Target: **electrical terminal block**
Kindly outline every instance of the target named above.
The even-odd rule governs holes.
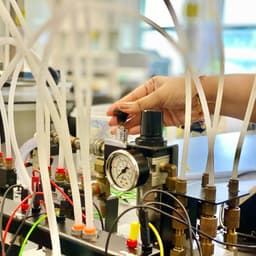
[[[62,168],[60,167],[56,169],[55,176],[55,180],[58,182],[64,182],[66,178],[66,175],[65,168]]]
[[[13,160],[15,160],[11,157],[6,157],[5,160],[5,166],[7,170],[12,170],[13,168]]]
[[[4,153],[2,152],[0,152],[0,167],[4,166]]]

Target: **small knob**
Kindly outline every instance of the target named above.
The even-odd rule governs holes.
[[[128,117],[128,113],[122,112],[121,110],[117,109],[115,109],[114,112],[114,116],[118,117],[117,118],[117,120],[118,124],[125,123]]]

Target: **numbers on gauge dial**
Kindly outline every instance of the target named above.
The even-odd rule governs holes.
[[[130,188],[133,186],[136,178],[136,173],[132,167],[133,166],[131,162],[127,156],[125,155],[120,154],[113,158],[111,165],[111,169],[112,179],[118,187],[129,189]]]

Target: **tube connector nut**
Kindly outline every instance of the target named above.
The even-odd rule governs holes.
[[[76,237],[81,237],[82,232],[84,228],[84,224],[78,225],[80,224],[74,224],[72,227],[71,234]]]
[[[82,233],[82,237],[84,240],[91,241],[95,241],[97,237],[97,232],[96,228],[91,228],[89,229],[85,226],[83,229]]]

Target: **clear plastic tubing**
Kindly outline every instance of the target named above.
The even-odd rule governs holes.
[[[185,93],[186,91],[185,100],[185,121],[184,138],[184,142],[182,154],[181,166],[179,178],[181,179],[185,179],[186,177],[187,159],[189,143],[190,134],[191,116],[192,93],[191,90],[191,76],[189,72],[187,71],[186,70],[185,77]]]
[[[253,110],[255,102],[256,96],[256,75],[255,75],[251,91],[251,93],[249,98],[247,107],[242,128],[240,133],[237,145],[234,161],[233,166],[232,175],[232,179],[237,179],[238,177],[238,167],[240,159],[242,148],[242,147],[247,130],[250,120]]]
[[[10,48],[9,44],[6,44],[4,50],[4,62],[3,66],[5,70],[6,69],[9,63],[10,59]],[[10,14],[10,5],[9,0],[4,1],[6,2],[6,8]],[[8,27],[9,26],[5,25],[5,36],[7,37],[9,36],[9,32]]]
[[[72,158],[72,153],[71,146],[64,142],[69,138],[67,124],[64,120],[64,116],[63,109],[60,108],[60,111],[62,111],[62,119],[58,118],[58,113],[52,100],[47,88],[41,88],[44,92],[45,99],[48,105],[52,117],[61,140],[65,147],[64,149],[67,163],[70,172],[70,176],[72,187],[71,185],[72,194],[74,202],[74,206],[75,224],[82,224],[81,210],[81,206],[77,179],[74,164]],[[25,52],[32,71],[37,79],[37,72],[42,68],[36,69],[37,65],[31,54],[28,49],[26,49],[18,31],[13,22],[10,18],[8,13],[6,11],[3,6],[0,8],[0,14],[3,18],[7,24],[9,24],[10,28],[10,32],[14,35],[19,44],[23,48]],[[33,40],[40,34],[38,34],[30,40],[34,41]],[[50,49],[46,49],[45,53],[49,52]],[[31,45],[31,42],[28,42],[28,45]],[[51,85],[51,78],[49,82]],[[0,7],[2,4],[0,1]],[[48,24],[53,24],[49,22]]]
[[[31,138],[24,143],[20,148],[20,153],[22,158],[22,162],[24,163],[27,157],[31,151],[37,147],[37,142],[36,137],[33,137]],[[18,164],[16,159],[15,164],[16,167]],[[21,182],[19,182],[22,184],[25,184]],[[19,179],[20,181],[20,178]]]
[[[42,172],[42,181],[45,192],[45,198],[46,206],[48,213],[48,217],[50,229],[51,238],[53,246],[53,254],[56,255],[61,255],[60,244],[58,235],[58,231],[55,214],[52,197],[51,193],[51,189],[49,179],[48,177],[48,181],[45,175],[49,175],[48,170],[47,159],[46,157],[46,167],[45,169],[43,158],[43,150],[45,150],[43,146],[39,143],[38,144],[39,149],[41,146],[41,150],[42,154],[39,154],[39,159],[41,159],[42,166],[40,165]],[[23,46],[24,54],[28,51],[23,44],[22,38],[21,37],[15,26],[10,18],[3,8],[1,9],[0,7],[1,11],[0,12],[3,17],[7,19],[7,23],[9,23],[10,28],[10,32],[14,34],[19,44],[19,46]],[[41,125],[37,125],[38,128]],[[29,55],[26,56],[29,58]],[[38,119],[41,119],[42,115],[41,117]],[[41,143],[44,143],[44,139],[43,142]]]
[[[18,17],[22,27],[27,37],[31,36],[31,34],[24,18],[20,10],[18,4],[17,6],[17,2],[13,0],[9,0],[17,16]],[[48,81],[49,84],[51,88],[55,93],[54,92],[55,97],[57,95],[56,99],[60,105],[61,99],[58,95],[57,89],[55,85],[54,84],[53,86],[54,82],[52,77],[48,72],[47,77],[50,81]],[[37,59],[38,59],[36,55],[34,53],[34,57]],[[39,64],[39,61],[38,62]]]
[[[43,54],[44,58],[41,64],[40,70],[42,71],[39,85],[41,88],[42,95],[43,95],[49,109],[55,126],[60,139],[60,143],[62,144],[65,155],[65,158],[69,172],[71,183],[71,188],[74,204],[74,210],[75,224],[80,225],[82,224],[82,215],[80,197],[78,185],[77,175],[76,173],[72,155],[72,151],[70,143],[65,142],[70,140],[70,139],[66,116],[66,111],[63,106],[64,106],[63,102],[59,107],[61,117],[58,115],[58,111],[56,110],[55,105],[48,90],[45,86],[43,77],[44,78],[48,71],[46,69],[49,57],[50,51],[51,53],[51,48],[53,37],[55,31],[53,31],[50,36],[49,42],[46,46]],[[57,92],[53,92],[56,98],[57,96],[60,98],[59,90],[57,95],[55,95]],[[48,81],[51,83],[51,80]]]
[[[224,53],[224,48],[223,44],[220,20],[220,16],[218,14],[218,4],[219,3],[215,2],[210,3],[213,4],[212,9],[215,8],[215,12],[217,16],[216,19],[216,26],[217,40],[218,46],[220,50],[220,72],[219,77],[217,94],[216,98],[216,102],[214,111],[213,122],[212,128],[208,134],[208,140],[209,146],[208,144],[209,149],[207,163],[207,170],[205,171],[212,170],[214,171],[214,149],[216,134],[218,127],[220,117],[220,113],[222,101],[224,85],[224,58],[225,60]],[[209,173],[209,185],[213,185],[214,183],[214,173],[210,172]]]
[[[84,190],[85,194],[86,212],[86,227],[89,229],[94,228],[93,217],[93,202],[92,197],[91,178],[90,155],[89,144],[90,146],[90,136],[91,112],[92,94],[91,90],[92,80],[92,61],[91,56],[89,56],[90,49],[88,49],[87,62],[86,69],[87,67],[88,72],[87,79],[86,102],[85,110],[85,114],[84,116],[86,120],[85,121],[85,132],[82,134],[84,135],[81,141],[84,140],[84,143],[83,148],[84,152],[81,152],[81,160],[83,168],[82,169],[84,172]],[[80,129],[82,128],[80,125]]]
[[[21,184],[24,184],[29,190],[30,188],[30,178],[24,165],[24,162],[21,156],[17,142],[15,131],[14,118],[14,99],[16,87],[16,82],[17,84],[19,74],[21,70],[23,62],[21,60],[16,67],[13,76],[9,93],[8,108],[8,116],[10,133],[10,137],[15,155],[16,156],[17,166],[16,166],[18,174],[23,173],[23,175],[19,175],[20,181],[21,181],[25,182]]]
[[[193,74],[190,62],[189,62],[186,51],[182,48],[178,47],[180,48],[178,48],[184,58],[184,60],[187,66],[187,72],[191,73],[201,102],[201,103],[205,119],[205,121],[207,132],[209,132],[211,128],[211,122],[209,110],[205,95],[203,90],[202,85],[199,79],[196,75]],[[178,37],[179,37],[181,41],[184,37],[183,38],[183,33],[178,22],[178,20],[176,14],[172,5],[170,1],[164,1],[172,18],[174,24],[177,32]],[[184,137],[184,142],[183,149],[187,150],[189,141],[189,137],[185,136],[187,137]],[[214,178],[214,171],[213,169],[209,175]],[[181,170],[181,174],[183,178],[184,176],[184,171]],[[210,145],[211,142],[211,141],[208,136],[208,144]],[[187,158],[187,153],[183,153],[183,156]],[[188,161],[184,159],[182,159],[183,162]],[[190,114],[186,112],[185,115],[186,115]],[[185,111],[188,111],[187,107]],[[189,107],[191,108],[191,104]],[[187,90],[186,93],[188,93]]]
[[[36,124],[37,130],[38,150],[38,154],[40,166],[40,171],[42,182],[43,189],[44,193],[44,200],[45,200],[48,217],[49,226],[50,230],[53,255],[61,255],[61,250],[57,224],[56,219],[54,205],[52,197],[50,181],[48,169],[48,162],[47,141],[45,141],[45,136],[47,132],[45,132],[46,127],[47,123],[44,123],[45,119],[41,117],[45,115],[43,101],[40,97],[40,90],[39,90],[36,108]]]
[[[92,78],[92,62],[90,54],[89,44],[88,39],[84,46],[84,48],[87,54],[86,65],[86,80],[87,84],[86,91],[82,86],[84,83],[80,73],[81,67],[81,63],[77,55],[74,55],[74,75],[76,87],[75,92],[76,93],[77,119],[78,128],[80,139],[80,148],[81,164],[83,176],[84,192],[85,196],[86,220],[86,229],[94,229],[93,214],[93,204],[92,195],[91,178],[90,155],[89,147],[90,143],[90,121],[91,117],[90,113],[92,98],[91,90]],[[76,50],[75,48],[77,36],[73,30],[73,39],[71,43],[74,52]],[[76,15],[71,16],[72,20],[72,25],[76,26]],[[85,104],[84,101],[84,95],[85,97]],[[86,92],[86,95],[83,94]]]
[[[6,69],[3,73],[0,78],[0,109],[2,117],[5,137],[6,151],[6,155],[7,157],[11,157],[12,156],[11,147],[10,135],[8,121],[6,110],[5,106],[1,89],[3,86],[5,82],[9,77],[13,71],[19,60],[16,55],[15,57],[9,64]],[[10,38],[1,38],[0,41],[0,45],[6,44],[10,44],[14,46],[16,46],[16,44],[14,40]]]
[[[57,110],[55,109],[55,105],[50,95],[48,90],[45,86],[43,82],[44,81],[43,79],[41,86],[43,95],[49,109],[55,126],[60,139],[60,142],[63,148],[67,165],[69,172],[71,183],[71,187],[74,204],[75,223],[79,225],[82,223],[81,209],[80,196],[78,186],[78,182],[74,165],[72,155],[72,151],[70,143],[65,143],[65,142],[70,140],[67,124],[65,121],[63,110],[62,111],[62,117],[59,117],[58,114]],[[47,65],[42,65],[42,68],[46,66]]]
[[[60,93],[61,93],[64,105],[64,109],[66,109],[66,94],[65,79],[64,80],[62,76],[61,75],[60,88]],[[59,142],[59,148],[58,165],[60,167],[64,167],[64,154],[61,142]],[[64,77],[64,72],[62,72],[62,73]]]

